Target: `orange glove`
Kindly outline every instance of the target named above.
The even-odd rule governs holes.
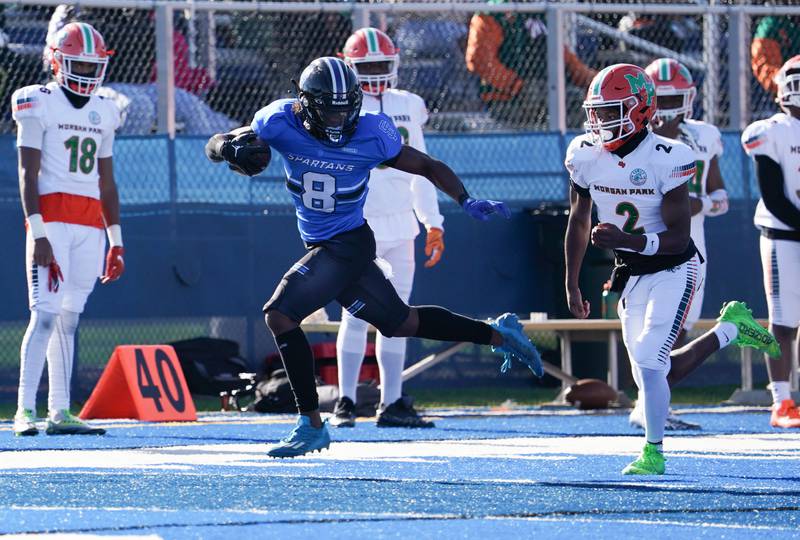
[[[49,268],[48,275],[48,290],[52,292],[58,292],[60,283],[65,280],[59,266],[56,261],[52,261],[48,267]]]
[[[105,284],[118,279],[124,271],[124,262],[123,258],[124,252],[124,248],[120,246],[111,246],[107,254],[105,271],[104,274],[101,278],[101,283]]]
[[[425,255],[430,258],[424,264],[424,268],[431,268],[439,262],[444,251],[443,229],[438,228],[429,228],[427,232],[425,250]]]

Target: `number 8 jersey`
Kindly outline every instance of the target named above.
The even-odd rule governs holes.
[[[364,224],[363,209],[367,193],[370,171],[378,165],[397,156],[402,148],[402,139],[390,118],[382,113],[363,113],[356,130],[344,146],[327,145],[310,135],[293,109],[294,99],[282,99],[274,102],[256,113],[251,124],[253,131],[283,157],[286,185],[294,200],[301,238],[308,243],[320,242]]]
[[[32,147],[41,150],[41,165],[38,181],[39,196],[55,193],[65,193],[99,200],[100,196],[97,159],[111,157],[115,130],[120,126],[120,112],[114,102],[92,94],[85,106],[75,108],[55,81],[45,85],[33,85],[17,89],[12,96],[12,114],[15,121],[26,128],[18,133],[18,146]],[[21,139],[23,130],[26,132],[26,140]]]
[[[695,154],[689,147],[677,141],[659,136],[650,132],[633,152],[621,158],[599,146],[593,145],[587,135],[578,136],[570,143],[566,155],[565,164],[573,184],[577,190],[590,195],[597,207],[599,222],[611,223],[630,234],[660,233],[666,230],[661,214],[661,204],[664,194],[692,179],[696,171]]]

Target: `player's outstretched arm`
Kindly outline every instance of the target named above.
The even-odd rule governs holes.
[[[234,172],[250,177],[257,175],[264,170],[269,163],[271,153],[268,145],[254,132],[250,126],[245,126],[224,134],[216,134],[209,139],[205,149],[207,157],[214,162],[225,161]]]
[[[504,203],[497,201],[477,199],[470,197],[462,182],[449,166],[410,146],[403,145],[398,155],[385,163],[391,167],[408,173],[425,177],[439,189],[448,195],[460,205],[471,217],[481,220],[487,220],[491,214],[497,213],[506,218],[510,218],[510,212]]]
[[[568,305],[570,310],[576,318],[587,318],[591,309],[588,301],[583,300],[579,285],[579,279],[580,271],[590,237],[592,200],[589,196],[580,195],[572,185],[570,191],[570,211],[565,240],[566,283],[565,282]]]

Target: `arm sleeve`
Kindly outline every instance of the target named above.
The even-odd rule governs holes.
[[[12,116],[18,125],[17,140],[17,145],[41,150],[46,126],[44,110],[45,106],[44,98],[49,91],[41,90],[39,86],[29,86],[17,90],[12,94],[11,101]]]
[[[279,100],[272,103],[256,112],[250,126],[259,138],[268,143],[279,135],[285,124],[281,119],[286,112],[288,105],[293,100]],[[287,114],[294,114],[290,112]]]
[[[403,144],[401,136],[391,119],[383,113],[376,114],[374,120],[379,143],[378,155],[373,167],[383,163],[388,165],[388,162],[393,162],[400,152]]]
[[[565,166],[569,176],[571,184],[575,187],[576,191],[580,194],[586,193],[588,196],[589,190],[588,181],[584,178],[580,164],[579,155],[584,146],[591,144],[584,140],[583,136],[578,136],[572,140],[567,150],[565,160]]]
[[[465,58],[468,70],[478,75],[490,85],[500,90],[507,91],[513,94],[515,88],[518,92],[522,81],[516,73],[501,63],[498,54],[504,38],[502,29],[498,22],[490,15],[482,14],[475,14],[470,21],[468,40]]]
[[[763,155],[768,157],[779,164],[781,161],[776,147],[775,140],[781,138],[774,133],[774,124],[767,120],[761,120],[749,125],[743,132],[741,136],[741,143],[746,153],[752,157]]]
[[[43,145],[44,127],[38,119],[30,117],[26,117],[17,120],[17,146],[41,150]]]
[[[694,152],[685,145],[682,144],[673,146],[672,154],[668,162],[659,167],[661,175],[659,183],[661,193],[665,194],[687,182],[693,178],[696,174],[696,161]]]
[[[800,230],[800,210],[786,197],[784,189],[785,181],[781,167],[777,162],[765,155],[759,155],[755,157],[757,179],[763,202],[768,210],[781,221],[796,230]]]

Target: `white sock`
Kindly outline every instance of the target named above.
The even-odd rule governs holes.
[[[49,388],[48,399],[48,410],[51,414],[58,411],[70,409],[70,392],[74,355],[74,342],[80,314],[63,310],[56,320],[55,329],[50,338],[47,351]]]
[[[779,405],[785,400],[791,399],[790,386],[790,381],[773,381],[767,386],[771,391],[773,399],[773,403]]]
[[[652,444],[660,444],[663,440],[666,420],[668,415],[671,394],[665,373],[659,370],[640,368],[640,375],[642,380],[645,405],[646,433],[646,441]]]
[[[402,373],[405,361],[406,338],[386,338],[379,336],[376,345],[376,351],[380,373],[381,385],[381,403],[388,406],[402,397]]]
[[[47,345],[57,317],[55,314],[33,310],[31,314],[30,321],[22,341],[20,353],[20,378],[18,394],[18,409],[25,409],[36,410],[36,396],[46,358]]]
[[[719,341],[721,350],[732,342],[738,335],[738,329],[736,325],[730,322],[723,321],[717,323],[712,329]]]
[[[366,347],[368,326],[366,322],[356,318],[343,310],[342,322],[337,337],[337,356],[339,391],[339,397],[347,397],[356,403],[356,389]]]

